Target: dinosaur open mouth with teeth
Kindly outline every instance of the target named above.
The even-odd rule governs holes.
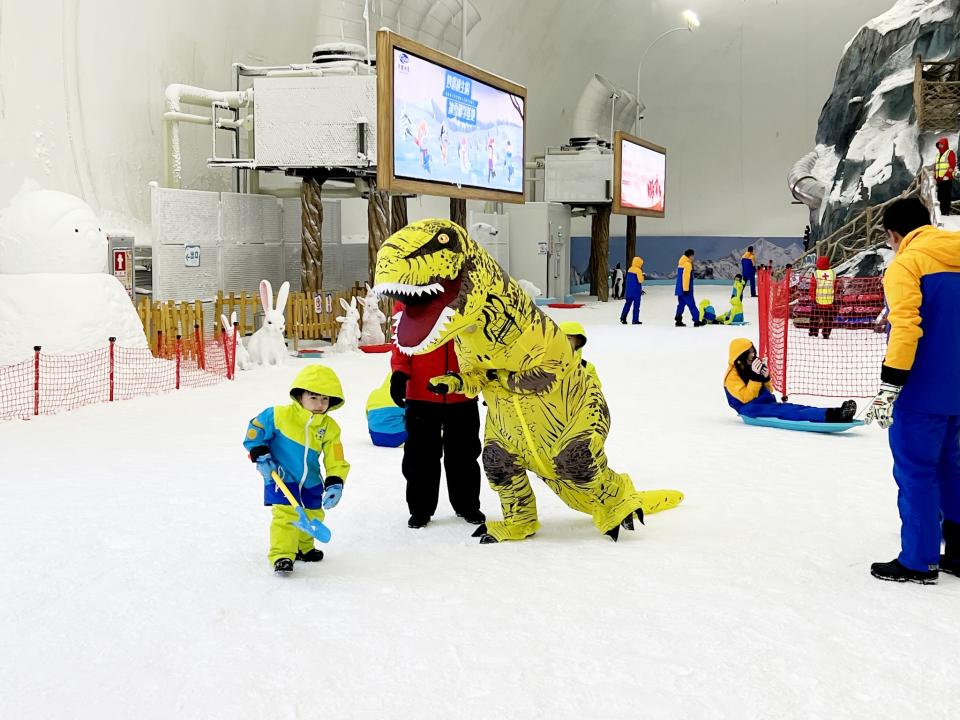
[[[450,306],[459,296],[463,280],[459,275],[451,279],[444,279],[425,285],[414,285],[392,282],[378,284],[373,290],[382,296],[388,296],[403,303],[405,308],[395,328],[395,343],[400,350],[406,354],[414,354],[431,344],[444,329],[449,321],[455,314],[455,310]]]

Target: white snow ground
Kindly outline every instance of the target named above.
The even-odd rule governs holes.
[[[266,561],[269,511],[261,505],[261,482],[240,448],[247,419],[266,405],[284,401],[289,380],[304,361],[237,375],[235,382],[0,426],[2,490],[0,509],[0,715],[4,718],[444,718],[950,718],[960,713],[956,679],[960,579],[944,575],[937,587],[883,583],[869,577],[869,562],[893,558],[899,549],[896,495],[884,433],[872,427],[832,436],[747,427],[727,408],[721,387],[729,339],[756,326],[674,329],[671,288],[651,287],[642,304],[643,327],[618,325],[618,303],[551,312],[558,318],[582,320],[590,335],[585,355],[597,365],[615,421],[607,449],[613,468],[630,472],[639,488],[676,487],[687,493],[681,508],[649,517],[647,524],[613,544],[535,479],[543,529],[527,542],[480,547],[443,499],[435,521],[423,531],[408,530],[399,451],[370,446],[363,414],[367,393],[384,378],[387,355],[329,358],[345,385],[347,405],[337,413],[352,469],[341,505],[327,516],[334,535],[321,564],[298,564],[292,578],[275,578]],[[499,518],[497,496],[484,484],[483,510]],[[755,301],[747,301],[748,318],[755,321]]]

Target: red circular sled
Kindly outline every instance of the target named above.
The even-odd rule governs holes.
[[[366,353],[380,353],[391,352],[393,347],[393,343],[382,343],[384,344],[368,345],[363,345],[359,346],[360,350]]]
[[[585,303],[548,303],[547,306],[552,308],[569,309],[574,309],[583,307]]]

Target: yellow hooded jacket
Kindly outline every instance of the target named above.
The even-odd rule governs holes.
[[[693,263],[691,259],[685,255],[681,255],[678,261],[677,276],[675,295],[681,295],[692,291],[694,283],[693,272]]]
[[[945,231],[928,225],[915,230],[904,237],[893,260],[887,270],[883,282],[889,313],[888,318],[890,326],[887,350],[881,374],[882,381],[904,386],[896,405],[921,412],[937,414],[960,414],[960,290],[960,233]]]
[[[329,409],[325,414],[312,414],[296,400],[287,405],[267,408],[250,421],[243,445],[253,456],[261,454],[265,446],[280,468],[285,484],[304,507],[310,509],[320,509],[325,477],[320,468],[321,456],[326,477],[346,479],[350,466],[344,458],[340,427],[329,414],[344,405],[343,391],[339,380],[333,370],[318,364],[305,367],[297,375],[291,385],[291,394],[296,388],[331,397]],[[271,483],[264,486],[264,505],[289,504],[280,490]]]
[[[727,371],[724,380],[724,387],[729,405],[738,412],[745,405],[755,400],[762,395],[767,394],[772,396],[772,390],[769,382],[763,383],[752,380],[745,382],[738,373],[734,365],[738,357],[753,347],[753,343],[747,338],[738,338],[731,341],[729,348]]]

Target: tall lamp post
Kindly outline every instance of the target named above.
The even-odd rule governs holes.
[[[643,62],[647,54],[655,44],[670,34],[682,31],[687,31],[692,32],[700,26],[700,21],[697,15],[694,11],[687,9],[680,15],[686,24],[668,30],[664,32],[652,41],[645,49],[641,55],[637,70],[637,84],[636,89],[637,107],[634,128],[634,135],[640,136],[641,130],[641,114],[645,107],[640,98],[640,75]]]

